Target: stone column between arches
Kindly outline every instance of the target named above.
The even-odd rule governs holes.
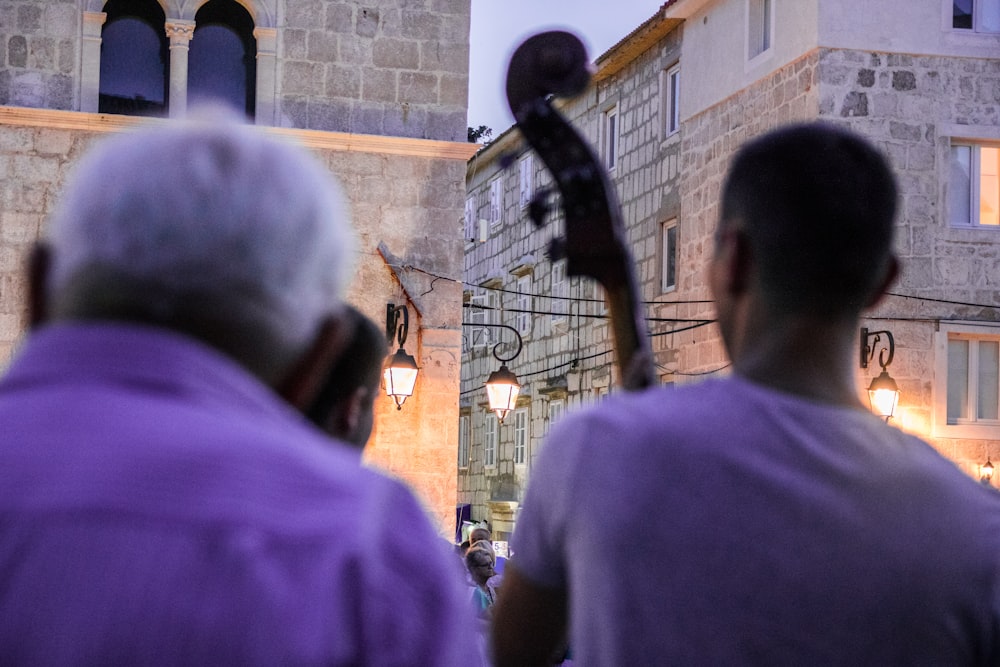
[[[252,31],[257,43],[256,66],[256,94],[255,123],[259,125],[275,125],[275,99],[277,51],[276,53],[277,33],[276,28],[264,28],[258,27]]]
[[[166,34],[169,40],[170,66],[169,97],[169,116],[173,118],[182,117],[187,113],[187,92],[189,47],[196,25],[194,21],[182,20],[168,20],[165,25]]]
[[[83,12],[82,32],[81,68],[80,91],[79,95],[81,111],[95,113],[99,111],[100,77],[100,66],[102,35],[102,31],[107,15],[102,12]]]

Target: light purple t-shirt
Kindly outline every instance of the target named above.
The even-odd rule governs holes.
[[[405,486],[360,465],[356,452],[329,440],[234,362],[192,339],[139,325],[80,324],[50,326],[31,335],[0,384],[0,664],[444,665],[465,666],[476,653],[474,617],[470,615],[459,566]]]
[[[686,387],[611,397],[602,406],[568,417],[553,430],[535,465],[513,539],[513,566],[536,584],[569,590],[570,648],[576,665],[1000,665],[1000,494],[972,481],[925,443],[886,425],[867,411],[816,404],[733,377]]]

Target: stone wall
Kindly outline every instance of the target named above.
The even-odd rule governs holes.
[[[468,80],[470,0],[439,0],[416,3],[376,0],[362,4],[331,0],[248,0],[243,3],[265,33],[258,33],[258,86],[258,123],[305,129],[465,142]],[[99,50],[84,50],[83,7],[99,18],[104,3],[99,0],[0,0],[0,105],[84,111],[97,108],[96,89],[100,69]],[[164,1],[167,21],[193,24],[196,11],[203,2]],[[92,43],[99,44],[100,23],[85,27],[94,33]],[[183,91],[188,77],[172,73]],[[81,80],[95,89],[81,90]],[[276,16],[284,22],[273,25]]]
[[[76,108],[79,70],[80,24],[80,13],[75,0],[0,0],[0,105],[13,105],[67,110]]]
[[[712,238],[718,219],[718,202],[722,181],[731,156],[743,142],[783,123],[815,119],[819,105],[818,72],[818,56],[812,55],[800,59],[714,106],[682,122],[681,202],[679,275],[677,316],[686,319],[714,319],[706,268],[712,252]],[[728,362],[715,325],[686,332],[679,341],[677,366],[681,371],[681,382],[691,373],[694,378],[725,366]]]
[[[386,303],[407,304],[412,317],[406,347],[421,369],[415,393],[400,412],[384,394],[377,400],[375,433],[366,451],[367,461],[410,483],[427,507],[444,537],[454,534],[455,481],[454,464],[457,445],[457,395],[459,379],[461,290],[456,282],[434,280],[433,275],[458,275],[461,258],[461,242],[457,233],[463,196],[462,177],[469,144],[374,137],[365,145],[356,136],[274,129],[270,132],[301,142],[315,152],[344,184],[361,244],[355,279],[347,297],[380,325],[385,321]],[[0,367],[6,367],[26,327],[24,266],[31,247],[39,239],[67,172],[87,147],[110,131],[120,131],[132,125],[136,119],[69,112],[0,108]]]
[[[470,0],[437,0],[432,3],[405,3],[381,1],[360,4],[331,0],[285,0],[285,23],[280,30],[278,96],[282,125],[333,131],[463,141],[466,137]]]
[[[868,327],[893,330],[897,353],[889,371],[901,386],[899,426],[926,438],[969,474],[975,475],[980,464],[1000,451],[1000,440],[933,438],[933,408],[946,387],[934,372],[934,338],[939,320],[1000,322],[1000,229],[956,229],[948,223],[945,203],[951,138],[986,137],[1000,140],[1000,60],[833,50],[820,52],[821,80],[820,116],[845,122],[873,139],[889,156],[898,175],[902,195],[896,247],[903,264],[902,275],[891,291],[904,296],[889,297],[874,313]]]
[[[704,270],[716,221],[719,187],[730,156],[743,142],[783,122],[818,118],[844,125],[869,137],[888,156],[898,178],[901,193],[896,245],[904,269],[892,293],[861,324],[873,330],[891,329],[897,348],[890,372],[901,388],[900,404],[893,423],[926,439],[972,476],[981,464],[1000,450],[1000,440],[964,439],[933,437],[934,400],[942,400],[943,380],[934,376],[934,340],[939,320],[998,322],[1000,315],[1000,230],[951,228],[944,217],[949,143],[952,137],[991,135],[1000,138],[1000,108],[996,91],[1000,89],[1000,62],[992,60],[820,49],[684,123],[682,271],[689,299],[709,298]],[[691,372],[723,363],[724,353],[715,331],[694,335],[680,351],[679,367]],[[859,395],[879,370],[876,365],[858,371]],[[692,317],[708,309],[692,305],[686,313]]]

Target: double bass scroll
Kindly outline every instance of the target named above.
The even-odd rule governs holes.
[[[562,31],[551,31],[532,36],[517,48],[510,61],[506,84],[508,102],[521,133],[551,173],[561,198],[565,219],[565,239],[553,246],[567,261],[566,274],[591,277],[604,287],[611,321],[621,381],[625,389],[636,390],[654,385],[656,377],[632,259],[615,189],[594,150],[551,104],[552,96],[569,97],[583,92],[590,83],[591,73],[585,47],[575,35]],[[540,211],[545,207],[535,206],[533,210]]]

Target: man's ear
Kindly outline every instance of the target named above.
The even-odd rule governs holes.
[[[749,239],[735,226],[720,232],[715,251],[718,269],[721,273],[722,288],[729,294],[734,295],[742,293],[747,289],[751,279],[750,274],[752,262],[752,256]]]
[[[326,379],[331,367],[342,354],[349,341],[348,327],[344,326],[344,320],[338,315],[329,315],[322,323],[310,346],[294,365],[283,381],[276,389],[280,396],[300,411],[306,411],[314,402]]]
[[[34,328],[39,326],[48,321],[47,284],[51,262],[51,250],[45,243],[37,242],[29,255],[27,268],[28,278],[28,297],[29,327]]]
[[[890,287],[898,277],[900,270],[900,262],[894,253],[889,258],[884,275],[877,289],[865,304],[865,308],[870,308],[876,305],[883,298]]]
[[[341,406],[337,406],[332,417],[335,421],[338,432],[342,438],[347,438],[356,432],[365,409],[366,402],[369,398],[371,392],[367,387],[361,386],[355,389],[346,399]]]

